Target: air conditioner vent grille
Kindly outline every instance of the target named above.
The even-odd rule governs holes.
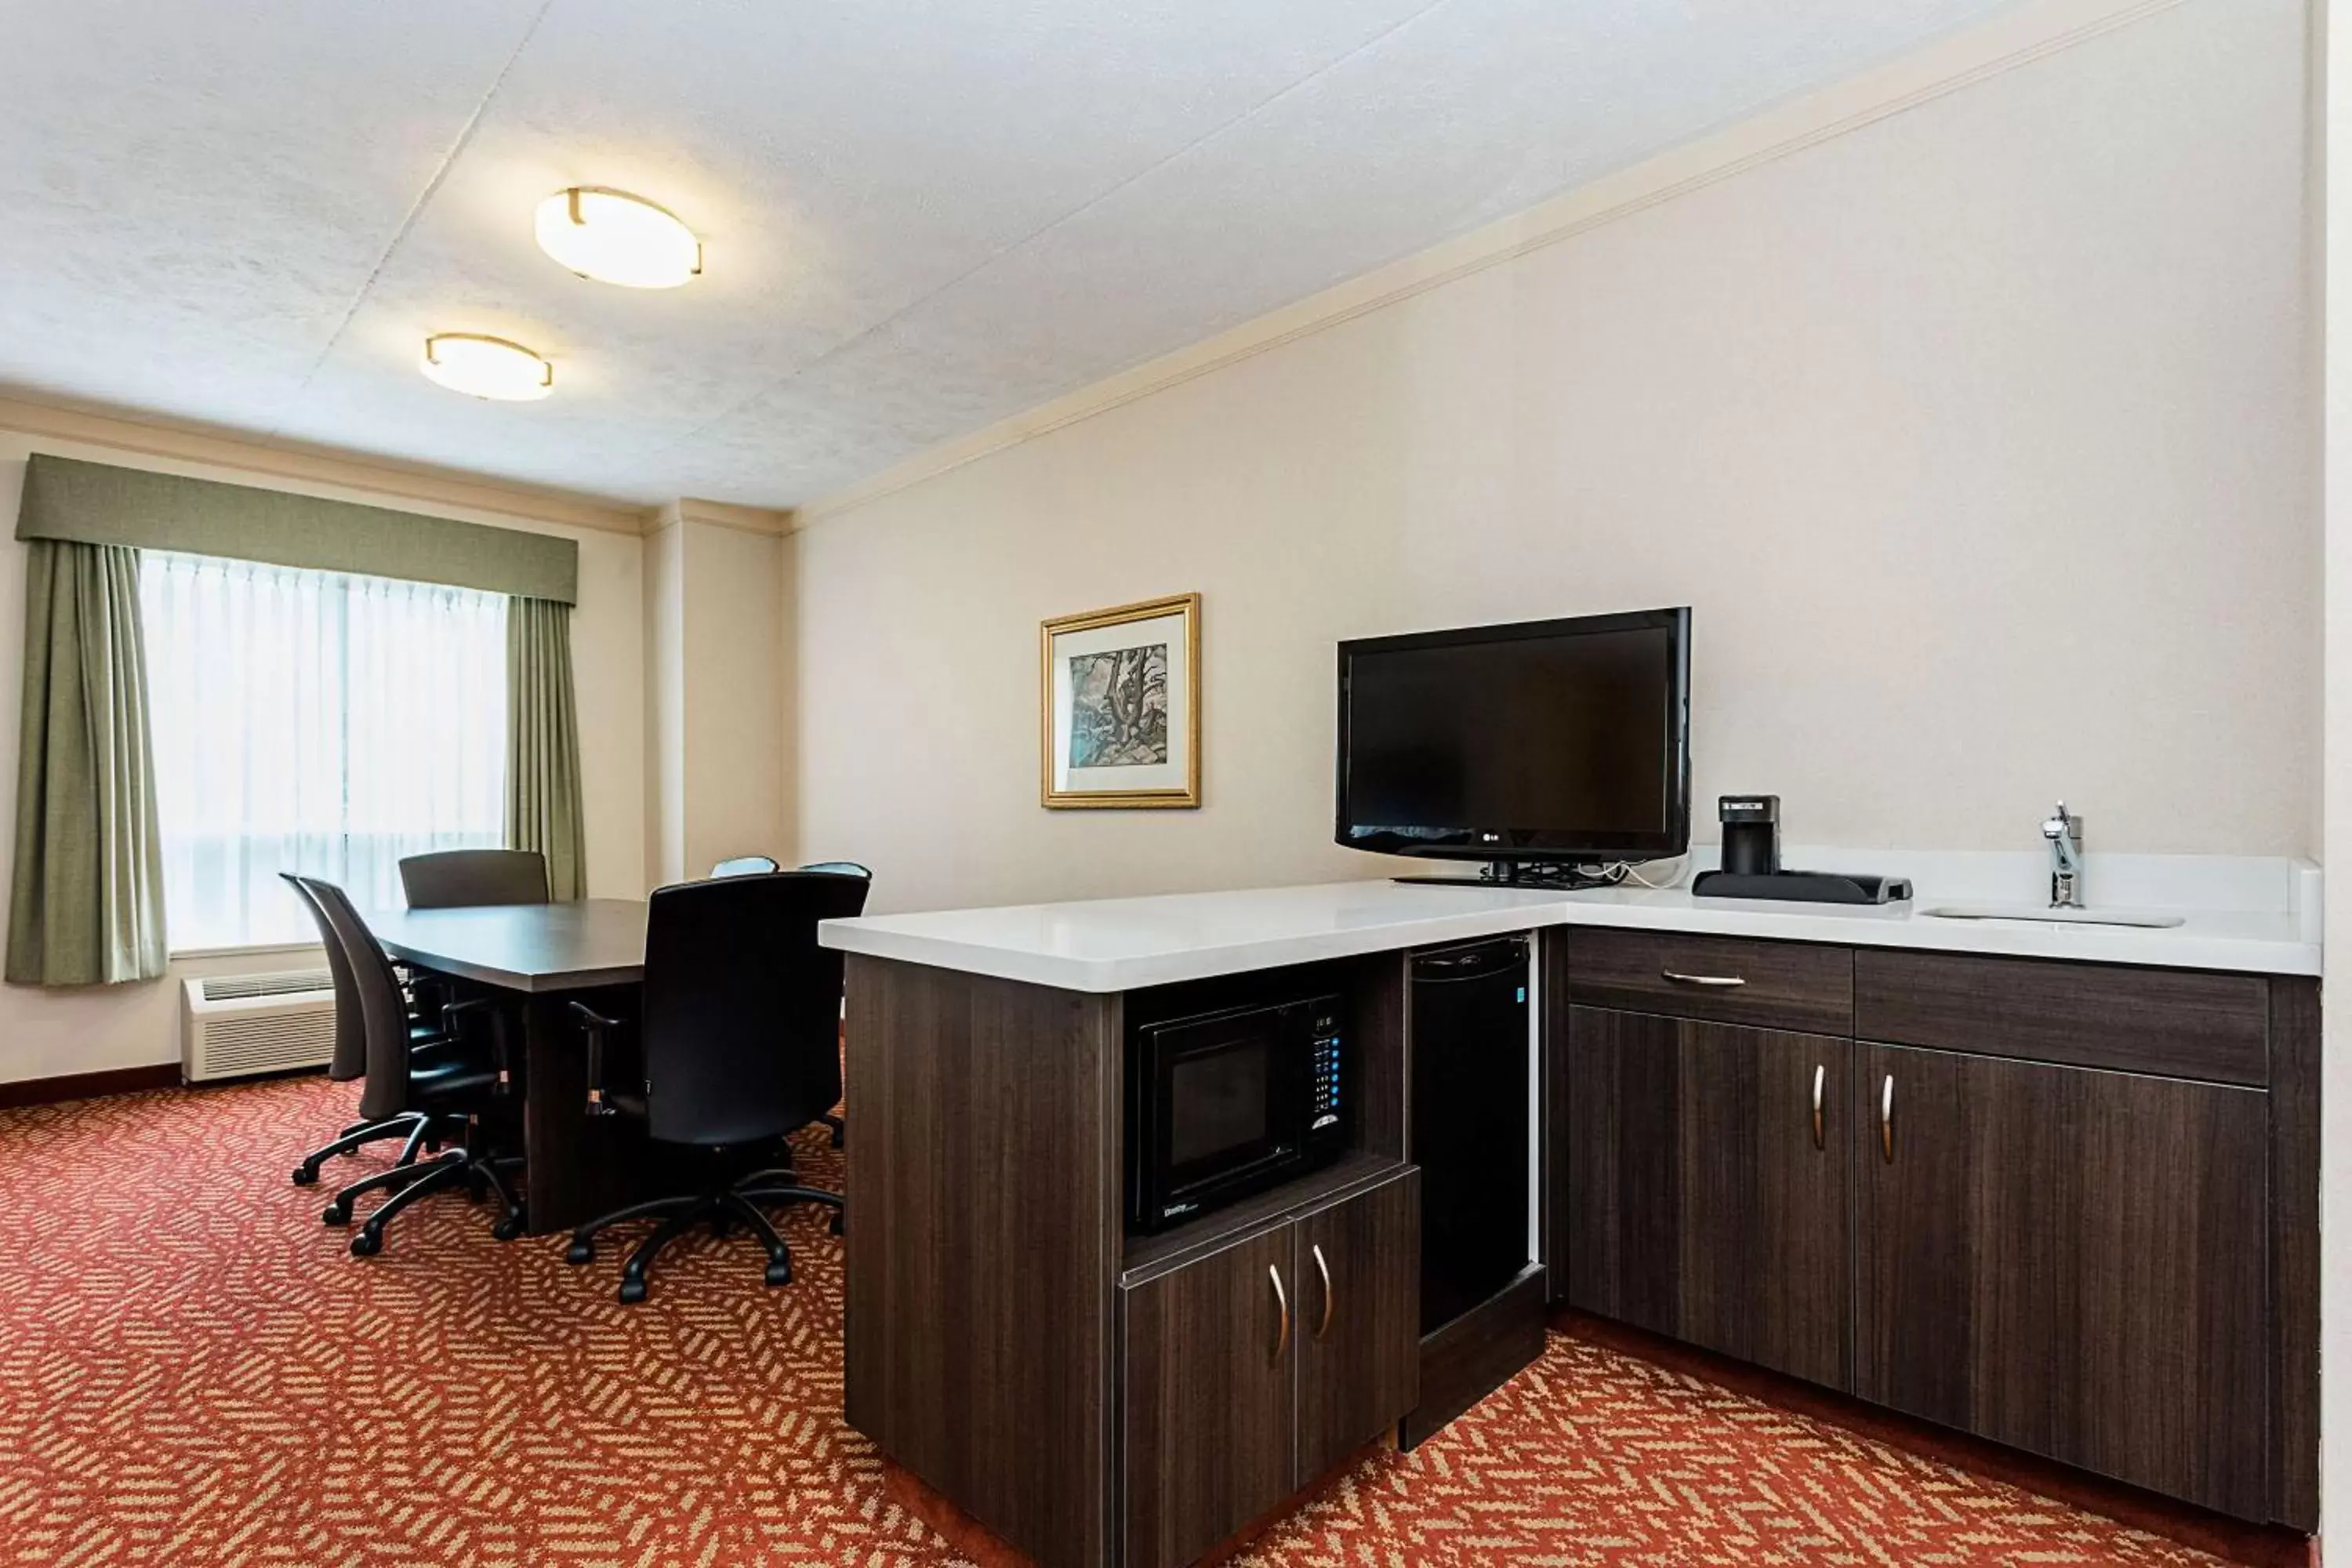
[[[207,977],[200,982],[203,999],[207,1002],[234,1001],[332,990],[332,979],[329,970]]]
[[[213,1021],[206,1026],[204,1040],[206,1077],[231,1077],[318,1065],[332,1053],[334,1024],[331,1012],[290,1012]]]
[[[189,978],[184,981],[182,1054],[184,1077],[192,1083],[328,1065],[333,1054],[337,1011],[331,973],[321,971],[294,973]]]

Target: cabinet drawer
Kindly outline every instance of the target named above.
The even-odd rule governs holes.
[[[2255,1086],[2267,1083],[2268,983],[2261,977],[1956,954],[1863,950],[1854,955],[1855,1033],[1866,1039],[2015,1058]]]
[[[1841,1035],[1850,1034],[1853,1019],[1853,957],[1846,948],[1673,933],[1577,929],[1569,935],[1569,988],[1577,1004],[1713,1021]]]

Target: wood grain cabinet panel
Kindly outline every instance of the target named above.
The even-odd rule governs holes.
[[[1368,1192],[1310,1214],[1295,1223],[1295,1277],[1300,1281],[1297,1485],[1308,1484],[1392,1426],[1419,1398],[1419,1172],[1413,1169]]]
[[[1124,1457],[1127,1568],[1188,1564],[1250,1525],[1396,1423],[1419,1397],[1419,1171],[1407,1166],[1382,1182],[1123,1287]]]
[[[1580,928],[1568,932],[1569,993],[1577,1004],[1765,1027],[1850,1035],[1853,1017],[1853,956],[1851,949],[1794,942],[1758,941],[1672,932]]]
[[[1564,1064],[1566,1097],[1556,1100],[1555,1204],[1566,1215],[1566,1296],[1572,1305],[1835,1388],[1848,1384],[1850,1041],[1578,1006],[1570,1016]]]
[[[1898,1047],[1858,1047],[1854,1098],[1866,1110],[1851,1126],[1855,1193],[1856,1394],[1903,1411],[2241,1517],[2263,1518],[2265,1505],[2265,1095],[2252,1089]]]
[[[857,1103],[846,1152],[845,1407],[847,1420],[895,1460],[1045,1568],[1099,1564],[1113,1552],[1115,1279],[1119,1261],[1119,1000],[854,954],[847,957],[847,1079]]]
[[[1287,1223],[1122,1291],[1124,1318],[1126,1553],[1127,1568],[1178,1568],[1195,1560],[1289,1495],[1294,1477],[1294,1384],[1300,1299],[1294,1266],[1294,1226]]]
[[[2268,1081],[2269,982],[2258,976],[1942,953],[1863,950],[1854,954],[1855,1033],[1862,1038],[2003,1057],[2259,1086]]]

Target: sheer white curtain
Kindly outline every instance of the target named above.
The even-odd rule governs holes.
[[[499,845],[503,834],[506,703],[505,596],[473,590],[149,551],[142,556],[142,592],[170,945],[176,950],[314,939],[316,928],[278,875],[290,869],[341,884],[362,907],[401,904],[397,859],[424,850]]]

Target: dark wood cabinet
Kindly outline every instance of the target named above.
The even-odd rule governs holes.
[[[2235,1515],[2262,1518],[2266,1508],[2266,1095],[2252,1089],[1936,1050],[1870,1045],[1857,1047],[1851,1149],[1854,1163],[1856,1333],[1854,1392],[1869,1400]]]
[[[1176,1568],[1197,1560],[1392,1426],[1418,1399],[1419,1171],[1401,1166],[1381,1182],[1123,1286],[1125,1557],[1127,1568]]]
[[[1294,1396],[1297,1296],[1293,1227],[1284,1224],[1124,1290],[1126,1563],[1137,1568],[1188,1564],[1286,1497],[1292,1489],[1295,1459]]]
[[[1565,1296],[1570,1304],[1830,1386],[1847,1386],[1850,1302],[1847,1179],[1850,1141],[1851,1042],[1841,1038],[1578,1006],[1550,1068],[1566,1089],[1555,1104],[1554,1205],[1564,1220]]]
[[[1844,1036],[1851,1034],[1854,1009],[1854,961],[1851,949],[1665,931],[1579,929],[1572,935],[1567,994],[1580,1005],[1745,1025]]]
[[[1309,1214],[1294,1223],[1295,1274],[1299,1283],[1297,1485],[1308,1484],[1386,1430],[1419,1400],[1419,1173],[1414,1170],[1371,1191]]]

